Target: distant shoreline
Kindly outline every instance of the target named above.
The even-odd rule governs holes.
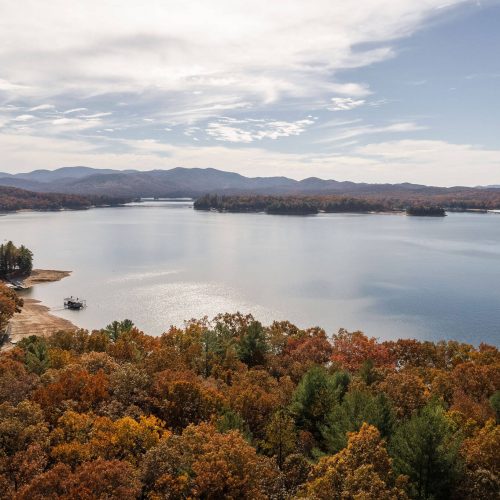
[[[320,209],[315,213],[272,212],[268,212],[264,209],[235,209],[208,207],[210,208],[200,208],[193,205],[187,207],[196,211],[203,212],[242,214],[248,213],[275,215],[308,216],[321,214],[370,215],[405,215],[405,209],[398,209],[390,210],[386,209],[376,210],[361,210],[331,211]],[[131,208],[140,207],[142,203],[170,201],[179,202],[193,202],[193,199],[165,199],[155,200],[146,198],[139,201],[135,201],[114,205],[99,205],[82,208],[67,208],[49,209],[26,208],[14,210],[0,210],[0,217],[20,213],[45,213],[68,212],[76,212],[85,211],[93,209],[120,208]],[[454,213],[493,214],[500,215],[500,209],[467,208],[463,209],[453,208],[445,208],[445,212]],[[415,217],[430,217],[430,215],[412,215]],[[151,205],[144,205],[147,209]]]

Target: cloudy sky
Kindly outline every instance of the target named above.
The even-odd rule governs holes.
[[[500,184],[500,1],[430,0],[197,0],[85,0],[0,0],[0,171],[15,172],[74,165],[143,170],[180,166],[213,167],[253,176],[284,175],[299,179],[311,176],[369,182],[414,182],[439,185]]]

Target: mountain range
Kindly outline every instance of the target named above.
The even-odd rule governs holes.
[[[232,194],[270,194],[279,195],[302,194],[307,195],[330,194],[376,196],[434,195],[460,193],[469,193],[484,189],[500,192],[499,187],[456,187],[446,188],[407,183],[395,184],[372,184],[320,179],[314,176],[300,181],[284,177],[246,177],[236,173],[223,171],[212,168],[185,168],[179,167],[166,170],[155,170],[147,171],[100,169],[81,166],[60,168],[55,170],[37,170],[27,173],[12,174],[0,173],[0,186],[9,186],[42,193],[55,193],[128,197],[197,197],[207,193]]]

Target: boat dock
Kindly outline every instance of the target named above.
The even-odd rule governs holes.
[[[82,309],[86,307],[86,302],[85,300],[78,297],[75,297],[71,296],[64,299],[64,308],[74,310],[78,310]]]

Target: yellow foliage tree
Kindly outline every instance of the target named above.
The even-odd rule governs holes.
[[[401,476],[395,478],[392,469],[392,463],[379,432],[376,428],[365,423],[357,433],[349,433],[348,443],[347,447],[335,455],[322,458],[312,471],[308,482],[300,489],[298,497],[313,500],[339,500],[352,499],[375,500],[402,500],[408,498],[404,488],[405,478]]]

